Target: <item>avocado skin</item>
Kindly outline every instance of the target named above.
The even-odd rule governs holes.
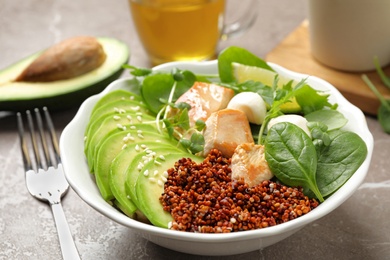
[[[63,94],[51,97],[18,100],[0,101],[0,111],[11,111],[16,112],[31,109],[38,107],[42,107],[46,106],[51,111],[55,111],[64,110],[81,105],[83,101],[92,95],[99,93],[105,89],[111,82],[117,79],[121,76],[123,72],[123,68],[121,68],[110,76],[94,84],[78,90],[76,91]]]

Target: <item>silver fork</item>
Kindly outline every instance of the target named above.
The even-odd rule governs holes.
[[[63,259],[80,259],[79,255],[71,234],[61,203],[61,198],[67,193],[69,186],[64,175],[58,145],[58,143],[53,124],[49,114],[48,110],[45,106],[43,109],[45,115],[46,129],[44,128],[42,118],[39,109],[35,109],[35,116],[38,129],[36,132],[35,129],[32,116],[30,110],[26,111],[28,128],[30,133],[30,146],[28,146],[24,130],[23,119],[21,113],[17,113],[17,120],[24,167],[26,172],[26,184],[29,191],[32,196],[40,200],[48,202],[51,206],[58,233]],[[31,149],[33,155],[34,156],[30,156]]]

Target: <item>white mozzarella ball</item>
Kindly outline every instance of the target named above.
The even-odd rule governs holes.
[[[308,121],[302,116],[294,114],[291,114],[287,115],[282,115],[278,117],[274,118],[271,119],[267,126],[268,130],[274,125],[281,122],[288,122],[294,124],[299,127],[305,132],[307,133],[310,138],[311,138],[311,134],[310,131],[307,126]]]
[[[263,123],[267,111],[266,104],[263,99],[259,94],[252,92],[241,92],[233,97],[230,101],[227,108],[239,110],[245,113],[250,123],[258,124],[258,125]]]

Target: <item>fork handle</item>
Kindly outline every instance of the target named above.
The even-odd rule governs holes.
[[[51,204],[51,206],[55,222],[57,229],[59,240],[61,248],[62,254],[64,260],[75,260],[80,259],[79,255],[72,236],[65,216],[61,203],[54,203],[56,204]]]

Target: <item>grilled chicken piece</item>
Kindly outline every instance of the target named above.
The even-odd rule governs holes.
[[[190,125],[194,126],[195,122],[198,120],[206,121],[212,113],[222,109],[226,108],[229,102],[234,95],[234,91],[230,89],[214,84],[207,83],[201,82],[195,82],[194,85],[177,100],[176,103],[184,102],[190,105],[191,107],[188,114],[190,119]],[[169,112],[174,114],[174,111]]]
[[[53,46],[45,51],[26,68],[14,81],[37,82],[47,82],[68,79],[76,77],[86,73],[100,66],[106,60],[106,55],[103,48],[95,37],[81,36],[65,40]]]
[[[215,148],[222,152],[223,156],[230,158],[233,155],[234,151],[239,144],[248,143],[253,143],[254,141],[251,132],[250,126],[248,120],[246,116],[242,111],[231,109],[224,109],[213,113],[210,116],[206,121],[206,126],[203,133],[205,140],[205,144],[203,154],[205,157],[209,154],[211,150]]]
[[[261,183],[262,181],[272,179],[273,175],[269,167],[264,155],[264,145],[256,145],[253,143],[245,143],[238,146],[235,151],[232,157],[231,163],[232,177],[233,180],[243,180],[251,187],[255,186]]]

